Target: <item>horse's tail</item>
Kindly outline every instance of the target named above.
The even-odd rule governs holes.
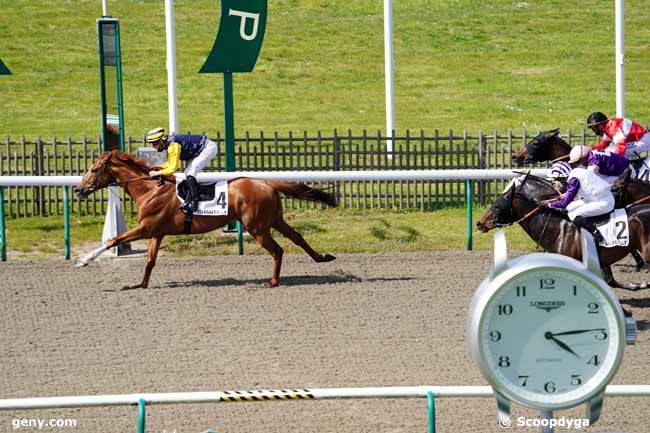
[[[305,200],[317,202],[321,202],[329,206],[336,207],[338,203],[335,196],[322,190],[316,188],[312,188],[302,183],[283,181],[276,181],[266,180],[265,182],[274,189],[292,197]]]

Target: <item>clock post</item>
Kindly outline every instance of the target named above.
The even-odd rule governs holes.
[[[558,421],[553,418],[553,412],[587,404],[585,423],[592,425],[600,416],[606,386],[611,381],[621,364],[626,344],[634,344],[636,336],[636,324],[631,317],[626,317],[614,293],[602,278],[597,250],[591,235],[586,230],[581,231],[582,261],[552,253],[534,253],[508,260],[505,233],[501,230],[494,236],[494,263],[491,271],[474,294],[469,310],[467,326],[469,349],[474,360],[496,395],[499,425],[509,428],[511,401],[538,410],[543,433],[552,433]]]

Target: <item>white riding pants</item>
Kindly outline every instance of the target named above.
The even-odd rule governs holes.
[[[628,159],[634,159],[638,158],[645,152],[650,151],[650,133],[645,133],[639,141],[627,143],[625,155]]]
[[[218,145],[214,142],[206,138],[204,149],[194,158],[188,161],[186,168],[184,172],[185,176],[191,176],[196,177],[197,173],[203,169],[212,159],[217,154],[218,150]]]
[[[615,202],[612,194],[609,194],[600,200],[586,202],[582,199],[575,200],[568,204],[566,208],[568,213],[569,218],[573,221],[577,216],[590,217],[598,216],[610,212],[614,210]]]

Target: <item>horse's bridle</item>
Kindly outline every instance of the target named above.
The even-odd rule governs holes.
[[[112,174],[108,172],[109,177],[109,181],[108,185],[124,185],[135,181],[146,180],[154,180],[159,181],[160,186],[161,185],[168,181],[165,177],[166,176],[152,177],[148,175],[134,178],[123,181],[118,182]],[[98,169],[99,173],[98,173],[97,177],[103,176],[106,172],[108,168],[108,160],[103,163],[100,169]],[[95,182],[89,186],[93,191],[97,190]]]
[[[533,160],[533,154],[538,154],[543,151],[539,150],[547,141],[546,133],[542,131],[535,136],[533,140],[537,140],[539,146],[535,146],[532,144],[532,140],[526,144],[525,147],[528,154],[527,158],[528,162],[535,162],[544,161],[547,157],[549,152],[549,148],[545,150],[543,155],[537,155]],[[562,160],[569,156],[569,153],[549,161],[552,163]],[[530,152],[532,148],[535,152]]]
[[[512,204],[514,196],[518,195],[526,200],[528,198],[523,195],[513,190],[509,195],[509,198],[507,199],[508,219],[511,219],[512,221],[505,223],[494,222],[494,226],[499,228],[506,227],[518,224],[535,215],[540,212],[543,208],[541,205],[536,207],[530,211],[520,218],[515,220],[512,215]]]

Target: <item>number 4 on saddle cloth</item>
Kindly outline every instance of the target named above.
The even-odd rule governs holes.
[[[198,209],[192,214],[203,216],[220,216],[228,214],[228,181],[220,181],[216,183],[199,183],[199,198]],[[186,180],[181,181],[178,177],[176,180],[176,194],[182,206],[184,205],[189,193],[189,187]]]

